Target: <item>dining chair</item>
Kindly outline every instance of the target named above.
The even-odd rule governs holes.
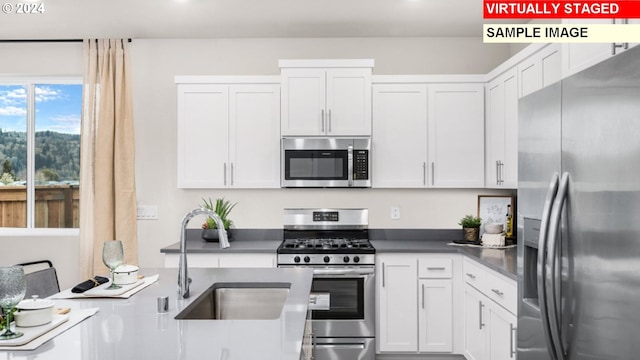
[[[25,298],[31,298],[34,294],[43,299],[60,291],[60,289],[56,270],[53,266],[52,262],[48,260],[41,260],[17,264],[23,266],[25,271],[26,289]]]

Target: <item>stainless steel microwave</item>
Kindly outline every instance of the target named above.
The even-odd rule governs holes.
[[[371,142],[370,137],[347,138],[321,138],[317,137],[301,138],[292,138],[286,137],[282,139],[281,164],[282,173],[281,182],[283,187],[371,187],[371,160],[370,156]]]

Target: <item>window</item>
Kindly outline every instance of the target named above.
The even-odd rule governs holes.
[[[80,123],[82,108],[82,90],[81,79],[31,79],[9,82],[0,80],[0,228],[48,229],[53,228],[78,228],[79,220],[80,133]]]

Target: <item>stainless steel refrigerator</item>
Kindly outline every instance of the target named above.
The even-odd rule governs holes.
[[[517,360],[640,359],[640,45],[524,98],[519,101],[518,265],[519,297],[517,339]]]

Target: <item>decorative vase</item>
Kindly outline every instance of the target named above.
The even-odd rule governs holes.
[[[468,241],[477,242],[479,239],[479,228],[463,228],[464,234],[464,240]]]
[[[218,231],[217,229],[203,229],[201,235],[202,239],[208,242],[219,242]],[[232,237],[233,233],[232,229],[227,229],[227,237],[229,241],[231,241],[233,236]]]

